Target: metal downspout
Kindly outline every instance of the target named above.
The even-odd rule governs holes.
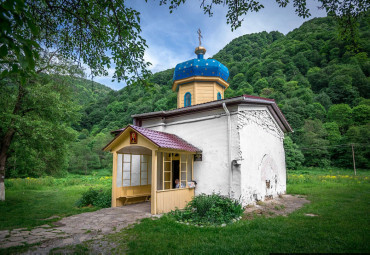
[[[229,178],[229,196],[232,197],[232,193],[231,195],[232,189],[232,177],[231,152],[231,120],[230,113],[224,102],[222,105],[225,112],[227,116],[227,122],[228,148],[228,160]]]

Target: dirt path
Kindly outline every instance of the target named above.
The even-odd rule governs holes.
[[[31,248],[26,254],[46,254],[52,249],[56,247],[61,247],[69,245],[75,245],[87,240],[99,239],[107,234],[117,232],[140,219],[148,217],[151,217],[150,210],[150,202],[128,205],[123,207],[109,208],[103,209],[93,212],[84,213],[67,217],[55,223],[55,228],[48,225],[44,225],[31,230],[23,229],[19,229],[0,231],[0,248],[6,248],[28,244],[42,243],[41,245]]]
[[[255,217],[262,216],[268,217],[285,216],[300,208],[305,204],[311,202],[303,196],[297,195],[282,195],[272,200],[270,200],[261,202],[257,202],[257,204],[252,206],[247,206],[244,213],[243,219],[251,219]],[[311,214],[306,216],[312,216]]]

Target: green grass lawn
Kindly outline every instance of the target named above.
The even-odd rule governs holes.
[[[273,252],[333,252],[370,252],[370,240],[369,236],[370,224],[370,171],[359,171],[356,178],[351,170],[335,169],[323,170],[306,168],[298,171],[288,171],[287,193],[304,195],[312,202],[287,217],[264,218],[260,217],[250,220],[243,220],[226,227],[207,227],[201,228],[179,224],[167,217],[163,217],[157,220],[146,219],[132,228],[107,236],[108,242],[114,242],[117,246],[111,253],[156,254],[266,254]],[[88,176],[70,175],[64,178],[15,179],[6,181],[7,191],[7,200],[0,203],[0,229],[9,229],[23,227],[32,227],[52,222],[41,220],[55,215],[64,216],[95,210],[99,208],[76,208],[75,203],[89,187],[104,188],[111,186],[111,179],[103,173]],[[317,214],[317,217],[307,217],[305,213]],[[79,253],[89,249],[80,245],[83,249]]]
[[[104,172],[93,175],[86,176],[76,175],[69,175],[64,178],[54,178],[50,177],[34,179],[35,178],[17,179],[6,180],[6,202],[0,202],[0,230],[19,228],[30,228],[41,225],[50,223],[59,219],[46,220],[44,219],[54,216],[64,217],[71,215],[100,209],[95,207],[89,207],[79,208],[75,206],[76,201],[80,198],[83,192],[87,191],[90,187],[97,188],[105,188],[111,186],[111,177],[101,175],[108,173]]]
[[[179,224],[167,217],[156,220],[146,219],[132,228],[110,236],[109,239],[119,244],[112,253],[121,253],[126,252],[136,254],[267,254],[272,252],[283,253],[317,253],[370,252],[370,217],[369,213],[370,205],[370,193],[369,172],[361,171],[358,178],[351,176],[352,172],[348,170],[337,170],[329,171],[304,169],[296,172],[289,172],[287,193],[306,195],[311,202],[302,208],[286,217],[281,216],[273,218],[256,218],[252,220],[244,220],[222,228],[207,227],[203,228]],[[310,217],[303,215],[307,213],[317,214],[317,217]]]

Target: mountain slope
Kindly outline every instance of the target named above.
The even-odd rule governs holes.
[[[64,77],[65,81],[70,85],[74,93],[76,101],[81,105],[86,106],[99,100],[107,95],[108,93],[113,91],[112,89],[106,86],[96,82],[82,78],[72,77]]]
[[[359,50],[353,53],[345,43],[339,39],[334,19],[329,17],[312,19],[285,36],[278,32],[264,32],[242,36],[233,40],[213,57],[227,66],[230,72],[229,87],[225,93],[225,97],[231,97],[243,94],[251,94],[275,99],[295,131],[287,140],[286,150],[288,155],[287,164],[289,168],[295,168],[301,163],[310,166],[323,166],[334,165],[346,167],[351,165],[350,143],[355,143],[360,150],[358,154],[359,167],[369,168],[370,152],[366,144],[370,140],[369,127],[370,62],[368,58],[370,47],[369,38],[369,15],[361,21],[360,27]],[[136,86],[127,87],[117,92],[113,91],[86,108],[85,114],[80,124],[82,128],[90,130],[92,134],[105,133],[130,123],[132,114],[176,108],[176,93],[171,92],[173,69],[154,74],[151,80],[154,85],[147,88]],[[301,150],[306,158],[301,157]]]

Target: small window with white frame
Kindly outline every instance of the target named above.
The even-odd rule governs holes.
[[[162,156],[163,161],[162,166],[163,166],[162,173],[162,185],[160,185],[163,190],[187,188],[189,187],[188,184],[193,178],[193,154],[167,153],[163,153],[163,158]]]
[[[119,187],[140,186],[147,185],[151,184],[151,155],[134,154],[122,153],[118,153],[117,158],[117,175],[116,186]]]

